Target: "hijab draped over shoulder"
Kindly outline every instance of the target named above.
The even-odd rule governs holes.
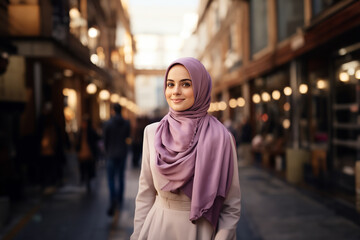
[[[175,111],[170,107],[169,113],[161,120],[155,135],[155,147],[157,155],[157,159],[156,164],[159,171],[168,181],[166,185],[162,186],[162,190],[174,192],[183,191],[191,200],[191,207],[189,220],[194,222],[201,217],[204,217],[216,228],[222,205],[231,184],[233,173],[233,154],[231,146],[231,140],[228,130],[215,118],[207,113],[211,100],[211,77],[201,62],[196,59],[187,57],[179,59],[170,64],[165,75],[165,89],[168,73],[172,66],[179,64],[184,66],[191,77],[195,101],[192,107],[185,111]]]

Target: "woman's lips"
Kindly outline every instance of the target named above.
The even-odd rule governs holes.
[[[180,103],[185,100],[183,99],[172,99],[172,102],[175,103]]]

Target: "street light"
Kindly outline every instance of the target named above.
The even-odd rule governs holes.
[[[99,30],[97,28],[93,27],[92,27],[88,29],[88,36],[91,38],[95,38],[99,36]]]
[[[91,94],[95,94],[97,90],[97,86],[93,83],[91,83],[87,85],[86,89],[87,93],[91,95]]]
[[[105,101],[108,100],[109,100],[110,96],[110,92],[108,90],[104,89],[100,91],[99,96],[100,99]]]

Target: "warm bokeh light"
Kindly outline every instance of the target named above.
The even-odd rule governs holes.
[[[269,118],[268,116],[269,115],[265,113],[261,115],[261,119],[263,122],[267,122]]]
[[[220,109],[219,108],[219,104],[220,103],[216,102],[212,105],[214,106],[214,111],[219,111]]]
[[[88,84],[86,88],[86,92],[89,94],[93,94],[96,93],[97,89],[97,86],[93,83],[89,83],[91,84]]]
[[[286,102],[283,106],[284,111],[290,111],[290,107],[291,109],[290,104],[291,103]]]
[[[97,54],[92,54],[90,57],[91,62],[96,65],[98,64],[99,60],[99,58]]]
[[[320,89],[325,89],[327,86],[327,82],[325,80],[321,79],[319,79],[316,84],[317,88]]]
[[[287,86],[288,87],[285,87],[283,91],[285,92],[283,93],[287,96],[290,96],[292,94],[292,90],[291,87]]]
[[[237,106],[237,100],[233,98],[229,100],[229,107],[232,108],[236,108]]]
[[[260,103],[261,99],[261,98],[259,94],[255,94],[252,96],[252,100],[255,104]]]
[[[120,98],[120,96],[118,94],[114,93],[112,95],[111,93],[110,100],[113,104],[114,103],[118,102]]]
[[[237,105],[240,107],[244,107],[246,102],[245,103],[245,99],[243,97],[239,97],[237,100]]]
[[[63,91],[63,95],[67,97],[67,105],[73,109],[77,108],[76,107],[77,101],[77,94],[75,90],[74,89],[64,88]]]
[[[88,35],[90,38],[94,38],[98,37],[99,33],[99,30],[97,28],[93,27],[92,27],[88,29]]]
[[[65,69],[63,72],[64,76],[67,77],[72,77],[73,75],[73,71],[70,69]]]
[[[355,68],[352,67],[347,70],[347,71],[349,75],[354,75],[355,73]]]
[[[299,88],[299,92],[302,94],[306,94],[308,91],[308,86],[305,84],[300,84]]]
[[[284,119],[282,123],[282,124],[284,128],[285,129],[291,128],[290,127],[291,124],[289,119]]]
[[[339,77],[340,81],[344,82],[348,82],[350,80],[349,75],[347,72],[341,72],[339,75]]]
[[[360,79],[360,69],[359,69],[357,70],[356,70],[355,74],[355,78],[358,79]]]
[[[272,93],[272,98],[275,100],[279,100],[281,96],[281,95],[280,91],[276,90],[275,89]]]
[[[224,111],[227,107],[227,105],[225,101],[222,101],[218,103],[219,109],[219,110]]]
[[[62,92],[64,96],[68,96],[69,92],[69,89],[68,88],[64,88]]]
[[[261,95],[261,99],[265,102],[269,102],[271,99],[271,97],[269,93],[267,92],[263,92]]]
[[[125,97],[120,97],[119,102],[120,105],[122,106],[126,106],[126,105],[128,101]]]
[[[110,92],[107,90],[104,89],[100,91],[99,94],[99,98],[102,100],[108,100],[110,97]]]
[[[76,8],[71,8],[69,12],[69,15],[71,19],[75,19],[80,17],[80,13],[78,9]]]
[[[214,112],[213,102],[212,104],[211,102],[208,110],[208,112]]]

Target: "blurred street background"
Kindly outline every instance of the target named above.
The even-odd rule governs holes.
[[[0,0],[0,239],[8,240],[15,239],[128,239],[132,231],[135,202],[141,165],[142,132],[146,125],[162,118],[169,111],[163,93],[163,79],[166,67],[178,57],[191,56],[199,59],[210,73],[213,81],[212,101],[208,112],[218,118],[233,134],[237,142],[240,182],[242,193],[242,214],[237,230],[238,239],[360,239],[360,1],[354,0],[152,0]],[[111,103],[119,103],[122,107],[122,114],[131,123],[131,135],[127,140],[129,152],[127,157],[126,174],[125,201],[113,216],[108,216],[109,198],[106,174],[106,158],[104,154],[103,125],[111,117]],[[88,124],[87,133],[92,132],[92,138],[87,138],[92,155],[90,165],[92,173],[83,179],[79,155],[83,143],[82,124],[85,120]]]

